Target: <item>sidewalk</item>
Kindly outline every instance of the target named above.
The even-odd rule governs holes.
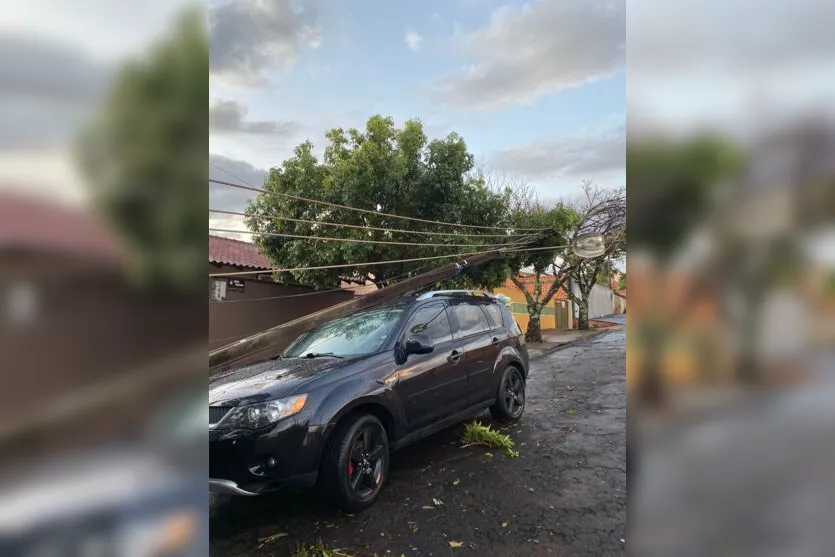
[[[529,355],[531,359],[537,358],[550,353],[564,346],[578,341],[599,333],[606,329],[572,330],[560,330],[548,329],[542,331],[543,342],[528,342],[527,344]]]

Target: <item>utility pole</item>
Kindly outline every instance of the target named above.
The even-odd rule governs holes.
[[[210,376],[221,372],[278,356],[289,343],[303,333],[312,329],[327,321],[376,304],[382,301],[409,294],[445,279],[455,276],[461,269],[461,263],[450,263],[399,282],[376,291],[335,305],[320,311],[271,328],[210,352],[209,357]],[[478,265],[502,256],[509,248],[501,248],[466,257],[465,265]],[[515,244],[512,248],[519,248],[544,238],[548,234],[539,234],[530,238],[523,244]]]

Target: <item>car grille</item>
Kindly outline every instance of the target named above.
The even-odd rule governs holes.
[[[209,424],[212,425],[217,423],[234,407],[230,406],[209,406]]]

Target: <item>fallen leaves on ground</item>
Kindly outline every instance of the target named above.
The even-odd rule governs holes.
[[[456,548],[460,548],[464,546],[464,544],[463,542],[455,541],[449,541],[449,546],[454,549]]]
[[[258,539],[258,542],[263,544],[272,542],[284,537],[287,537],[289,534],[281,532],[282,533],[278,533]]]

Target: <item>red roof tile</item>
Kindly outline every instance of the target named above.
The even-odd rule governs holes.
[[[0,249],[25,251],[115,262],[120,259],[120,248],[116,237],[92,215],[84,211],[64,206],[54,202],[0,193]]]
[[[209,235],[209,262],[256,269],[269,269],[272,267],[268,259],[258,251],[257,247],[251,243],[224,237]]]

